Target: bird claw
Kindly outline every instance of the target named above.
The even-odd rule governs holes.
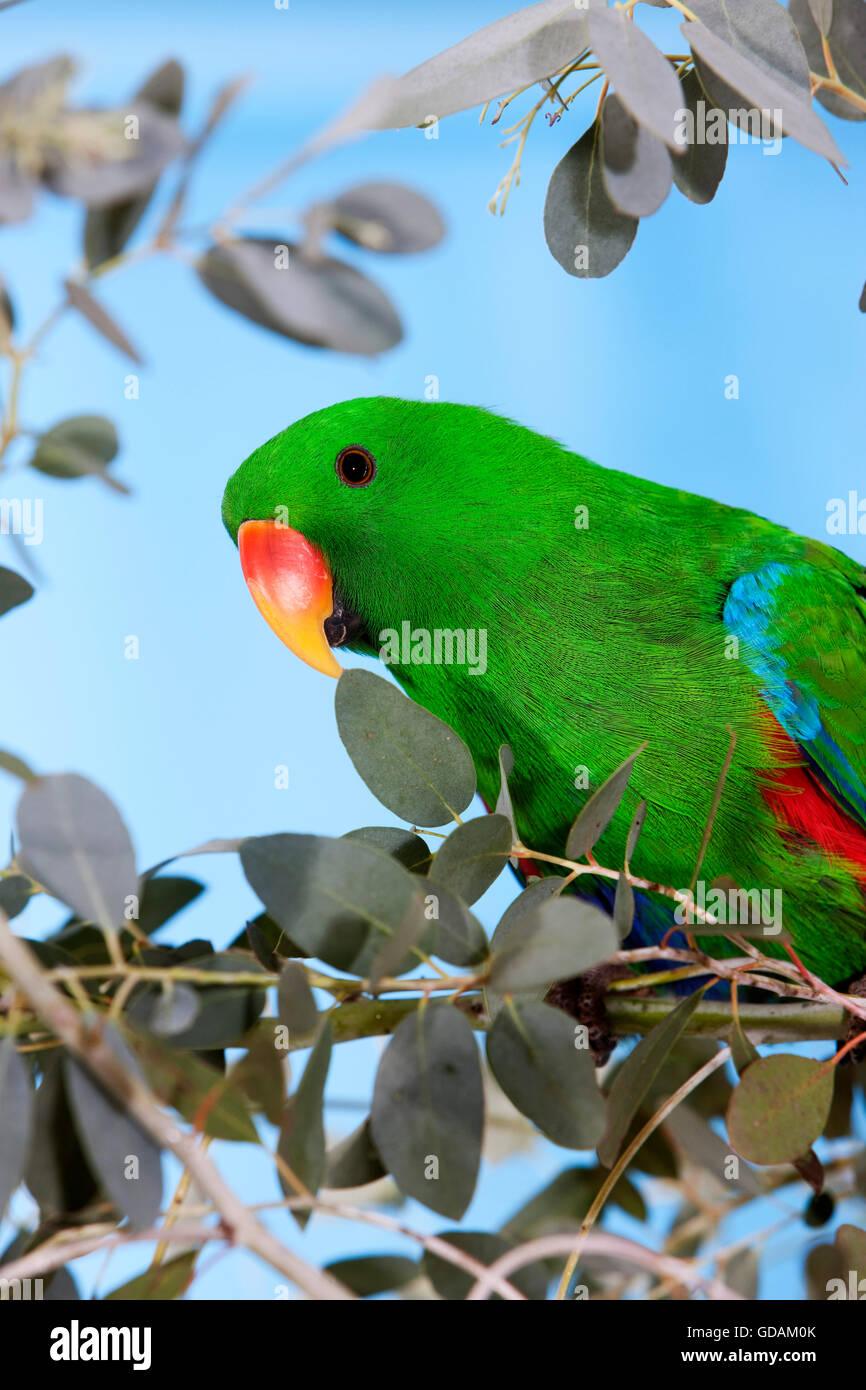
[[[545,1002],[562,1010],[578,1020],[587,1029],[588,1045],[596,1067],[604,1067],[614,1050],[618,1040],[611,1029],[604,998],[611,981],[629,976],[632,972],[624,964],[609,962],[592,968],[581,975],[552,985],[545,996]]]

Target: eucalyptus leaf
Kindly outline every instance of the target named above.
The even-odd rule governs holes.
[[[214,986],[196,985],[192,987],[199,1006],[186,1026],[174,1028],[171,1041],[175,1047],[206,1051],[238,1044],[262,1013],[265,1002],[264,981],[261,989],[246,985]],[[201,958],[189,956],[184,963],[196,969],[215,973],[258,972],[262,969],[258,963],[228,952],[208,955]],[[160,992],[151,987],[130,1004],[128,1013],[133,1020],[154,1031],[154,1013],[159,1017]]]
[[[80,200],[89,206],[103,207],[144,192],[151,187],[162,170],[185,150],[185,141],[176,119],[147,102],[137,98],[131,108],[109,111],[73,112],[69,118],[67,140],[58,140],[51,150],[43,172],[43,180],[56,194]],[[94,136],[112,152],[96,156],[93,152]],[[88,117],[93,133],[89,141],[83,128],[83,117]]]
[[[686,140],[679,158],[673,161],[672,174],[678,190],[695,204],[707,204],[714,198],[726,167],[728,149],[727,120],[708,125],[705,120],[703,131],[699,119],[699,103],[703,103],[705,112],[707,103],[706,95],[696,71],[692,68],[683,80],[684,111],[690,114],[692,120],[684,122],[683,135]],[[713,134],[714,142],[694,138],[688,142],[689,125],[693,136]]]
[[[0,769],[27,782],[33,781],[37,778],[35,773],[24,760],[13,754],[0,749]]]
[[[372,672],[357,668],[344,671],[338,682],[335,705],[339,734],[359,774],[376,797],[395,814],[412,823],[428,826],[439,826],[465,810],[475,793],[476,779],[471,754],[460,738],[442,721],[401,693],[395,686]]]
[[[299,1035],[312,1034],[318,1026],[319,1016],[314,996],[307,980],[306,972],[296,961],[288,961],[280,972],[277,990],[277,1014],[280,1022],[286,1026],[291,1032]]]
[[[371,356],[395,346],[404,335],[399,316],[385,292],[351,265],[330,257],[309,255],[293,244],[273,238],[243,237],[211,246],[196,264],[197,275],[207,290],[226,306],[262,327],[305,345]]]
[[[4,1215],[8,1201],[23,1176],[27,1157],[34,1114],[34,1091],[28,1067],[17,1051],[14,1037],[0,1038],[0,1113],[2,1120],[0,1127],[0,1220]]]
[[[493,960],[488,987],[498,994],[530,991],[579,974],[606,959],[618,949],[619,942],[611,919],[596,907],[573,895],[552,897],[524,913],[499,946],[496,935],[492,944]]]
[[[135,1228],[145,1229],[154,1224],[160,1212],[162,1193],[161,1153],[159,1146],[125,1111],[122,1105],[78,1062],[67,1057],[65,1071],[66,1087],[79,1138],[93,1168],[116,1206]],[[143,1082],[136,1060],[113,1025],[105,1024],[102,1029],[102,1041],[113,1053],[129,1075]]]
[[[473,1195],[479,1168],[483,1127],[483,1088],[478,1052],[470,1025],[458,1010],[441,1002],[420,1007],[401,1022],[383,1054],[377,1071],[371,1115],[372,1136],[383,1162],[403,1192],[450,1219],[461,1219]]]
[[[359,1127],[327,1152],[323,1187],[331,1189],[343,1189],[364,1186],[387,1175],[373,1140],[368,1117]]]
[[[152,1265],[143,1273],[105,1295],[105,1301],[163,1301],[180,1299],[191,1283],[198,1251],[189,1251],[157,1265]]]
[[[130,835],[116,806],[100,788],[75,773],[36,778],[27,784],[17,806],[17,824],[21,866],[51,894],[72,908],[83,919],[107,929],[118,928],[123,922],[128,898],[135,897],[139,883]]]
[[[595,122],[559,162],[553,172],[547,191],[544,210],[544,235],[552,255],[568,274],[582,278],[599,278],[608,275],[618,266],[630,249],[637,231],[638,219],[621,213],[611,201],[604,182],[600,122]]]
[[[423,907],[417,877],[408,873],[397,861],[357,841],[305,835],[277,834],[243,841],[240,852],[241,865],[251,887],[261,899],[270,917],[294,937],[305,951],[334,967],[354,973],[364,973],[386,940],[409,918],[423,922]]]
[[[187,877],[166,875],[161,877],[152,877],[144,880],[140,893],[139,913],[137,923],[139,930],[150,937],[171,919],[199,897],[204,890],[201,882]]]
[[[506,1236],[521,1241],[543,1234],[577,1228],[586,1215],[602,1184],[609,1175],[597,1164],[594,1168],[572,1167],[564,1170],[525,1203],[508,1221],[502,1230]],[[638,1221],[646,1220],[646,1208],[638,1189],[626,1178],[621,1178],[611,1192],[609,1200]]]
[[[422,1260],[422,1269],[441,1298],[450,1301],[461,1301],[465,1299],[475,1282],[474,1276],[437,1253],[426,1248]],[[479,1231],[455,1230],[440,1233],[439,1238],[486,1266],[491,1265],[514,1247],[514,1243],[501,1234]],[[529,1299],[541,1301],[546,1298],[549,1277],[542,1265],[536,1264],[519,1269],[508,1276],[508,1281]],[[491,1295],[493,1301],[499,1300],[500,1294]]]
[[[30,599],[34,593],[33,586],[24,578],[16,572],[0,565],[0,617]]]
[[[505,815],[511,827],[512,836],[515,841],[519,842],[513,806],[508,781],[514,769],[514,757],[511,748],[503,743],[498,750],[498,758],[500,774],[500,788],[495,808],[496,815]]]
[[[607,1127],[597,1150],[600,1161],[609,1168],[613,1166],[626,1135],[639,1108],[656,1083],[662,1068],[675,1045],[682,1035],[708,986],[704,987],[681,1001],[673,1011],[641,1040],[618,1069],[609,1093]]]
[[[430,849],[426,842],[414,832],[398,827],[381,827],[373,826],[360,828],[346,833],[343,838],[353,840],[358,840],[393,857],[406,868],[412,872],[427,873],[432,857]]]
[[[636,759],[643,750],[644,744],[620,764],[589,798],[576,818],[569,832],[566,847],[566,857],[572,860],[580,859],[592,848],[607,828],[617,811],[627,788]]]
[[[130,240],[146,210],[157,184],[155,179],[139,195],[98,207],[90,208],[86,217],[84,239],[86,260],[89,266],[94,267],[118,255]],[[158,67],[135,94],[132,105],[141,100],[167,115],[176,118],[181,110],[184,87],[184,71],[176,60],[169,60]]]
[[[862,98],[866,99],[866,8],[861,0],[834,0],[831,26],[828,37],[828,44],[840,81]],[[807,0],[790,0],[789,10],[804,48],[810,69],[818,75],[827,76],[827,67],[820,35]],[[850,121],[866,121],[866,111],[854,105],[839,94],[819,88],[816,94],[817,100],[832,114]]]
[[[325,1271],[361,1298],[371,1297],[403,1287],[417,1277],[419,1270],[418,1262],[401,1255],[383,1255],[343,1258],[325,1266]]]
[[[357,185],[345,190],[331,201],[329,209],[334,229],[346,239],[372,251],[405,254],[427,250],[442,240],[445,230],[442,218],[434,204],[423,195],[403,185],[381,181],[375,181]]]
[[[500,1010],[486,1038],[487,1060],[499,1085],[519,1111],[530,1119],[554,1144],[573,1149],[594,1149],[605,1128],[605,1104],[597,1083],[595,1069],[589,1050],[577,1046],[574,1021],[559,1009],[531,1000],[520,1000]]]
[[[833,1092],[833,1069],[830,1065],[792,1054],[776,1053],[753,1062],[744,1073],[730,1100],[727,1115],[727,1125],[730,1141],[741,1156],[758,1165],[770,1165],[793,1161],[801,1157],[822,1133],[830,1112]]]
[[[384,109],[374,114],[370,124],[379,129],[418,126],[490,100],[554,74],[579,56],[587,44],[586,11],[562,0],[545,0],[498,19],[408,72],[396,82]]]
[[[634,921],[635,905],[634,890],[625,872],[620,872],[617,881],[614,903],[613,918],[620,940],[627,938],[631,931]]]
[[[24,875],[13,873],[0,879],[0,909],[5,915],[8,920],[12,920],[22,912],[29,902],[32,892],[31,881]]]
[[[506,865],[511,852],[512,834],[511,825],[506,817],[495,813],[468,821],[458,826],[441,845],[434,858],[429,871],[429,881],[444,883],[467,904],[471,905],[493,884]]]
[[[317,1193],[324,1177],[326,1152],[323,1114],[324,1094],[332,1054],[332,1037],[330,1024],[325,1021],[306,1065],[297,1090],[289,1103],[279,1138],[278,1153],[294,1174],[313,1195]],[[278,1176],[285,1196],[297,1196],[296,1190],[281,1171]],[[292,1214],[303,1229],[312,1214],[311,1210],[298,1210]]]
[[[61,1220],[66,1225],[72,1215],[89,1208],[99,1196],[99,1182],[89,1156],[85,1151],[74,1121],[64,1080],[64,1055],[48,1054],[40,1084],[37,1090],[24,1176],[26,1184],[38,1204],[42,1218]]]
[[[142,358],[125,333],[84,285],[68,279],[63,282],[69,304],[79,312],[104,338],[135,363],[142,364]]]
[[[429,943],[429,952],[449,964],[461,967],[472,967],[486,959],[489,952],[489,945],[486,934],[481,924],[469,910],[464,902],[443,883],[436,882],[427,885],[424,901],[424,913],[432,921],[432,936]]]
[[[231,1141],[258,1143],[258,1135],[240,1091],[231,1088],[228,1079],[208,1062],[192,1053],[183,1052],[131,1026],[126,1022],[125,1035],[130,1043],[152,1089],[162,1102],[173,1107],[186,1120],[210,1136]]]
[[[39,437],[34,454],[30,460],[30,466],[45,474],[61,478],[74,478],[96,474],[108,480],[105,467],[116,457],[118,449],[117,433],[111,422],[102,416],[74,416],[58,423]]]
[[[739,92],[757,113],[769,112],[768,118],[762,122],[751,118],[765,138],[780,132],[770,129],[775,123],[775,113],[779,111],[781,130],[818,154],[839,165],[847,164],[827,127],[811,107],[809,89],[801,90],[783,69],[770,66],[753,47],[737,43],[738,33],[729,42],[702,23],[686,21],[680,29],[700,63],[699,75],[704,86],[711,85],[710,95],[716,106],[728,112],[744,110],[735,97]],[[808,78],[805,57],[791,25],[791,32]],[[713,72],[722,80],[724,90],[720,91],[712,83]],[[773,5],[790,25],[789,16],[781,5]],[[735,90],[730,99],[725,98],[727,84]],[[740,125],[745,117],[734,119]]]
[[[654,213],[666,199],[672,183],[671,160],[664,144],[646,128],[638,124],[621,103],[617,95],[613,94],[606,98],[602,114],[602,144],[605,186],[609,196],[619,211],[634,216],[644,216]]]
[[[588,15],[589,39],[603,69],[616,90],[617,98],[637,122],[659,140],[678,151],[675,135],[676,113],[682,106],[683,98],[680,82],[673,67],[644,31],[621,10],[593,6]]]

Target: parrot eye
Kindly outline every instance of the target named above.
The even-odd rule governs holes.
[[[362,446],[349,446],[340,451],[336,459],[336,471],[339,478],[349,486],[358,487],[368,485],[376,474],[376,463],[371,453]]]

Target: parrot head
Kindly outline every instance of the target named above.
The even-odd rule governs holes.
[[[243,573],[257,607],[281,640],[310,666],[337,678],[342,673],[332,649],[345,645],[376,651],[378,633],[396,620],[471,622],[465,606],[495,583],[496,556],[518,545],[514,518],[531,510],[535,488],[527,457],[542,444],[557,454],[560,446],[481,408],[458,404],[369,397],[340,403],[302,418],[255,451],[229,479],[222,504],[223,523],[238,545]]]

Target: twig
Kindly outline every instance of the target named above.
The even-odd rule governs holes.
[[[660,1278],[666,1278],[693,1291],[703,1291],[713,1300],[741,1300],[742,1296],[720,1280],[702,1275],[692,1262],[657,1252],[627,1238],[606,1232],[598,1232],[587,1236],[584,1247],[587,1254],[628,1261],[649,1270]],[[485,1300],[494,1287],[494,1277],[506,1277],[526,1265],[566,1253],[571,1249],[574,1237],[566,1234],[554,1234],[537,1238],[507,1252],[488,1267],[467,1296],[467,1301]]]
[[[194,1136],[184,1132],[160,1110],[147,1089],[128,1072],[97,1031],[90,1027],[45,975],[31,949],[11,932],[6,915],[0,910],[0,956],[11,978],[26,996],[39,1016],[122,1104],[126,1112],[162,1147],[170,1149],[190,1172],[202,1190],[207,1193],[221,1217],[227,1238],[265,1259],[312,1298],[330,1300],[352,1299],[354,1295],[330,1275],[317,1270],[280,1243],[247,1209],[225,1182]]]

